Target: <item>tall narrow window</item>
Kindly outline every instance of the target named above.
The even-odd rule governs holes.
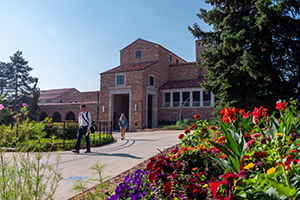
[[[184,105],[182,106],[188,107],[190,104],[190,92],[183,92],[183,101]]]
[[[193,94],[193,106],[198,107],[200,106],[200,91],[194,91]]]
[[[150,75],[149,78],[149,85],[154,87],[154,76]]]
[[[116,85],[125,85],[125,75],[117,75],[116,78]]]
[[[180,63],[179,62],[178,58],[177,60],[176,58],[176,64]]]
[[[180,93],[179,92],[175,92],[174,94],[173,92],[173,107],[180,107]]]
[[[172,62],[172,55],[169,54],[169,62]]]
[[[164,107],[170,107],[170,93],[165,93],[164,102]]]
[[[203,101],[203,106],[211,106],[211,94],[209,91],[208,93],[204,93],[204,98],[203,96],[204,103]]]
[[[137,59],[142,58],[142,51],[136,51],[135,54],[135,58]]]

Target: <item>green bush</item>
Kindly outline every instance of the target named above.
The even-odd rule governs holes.
[[[184,130],[191,127],[190,126],[190,125],[195,123],[197,121],[194,119],[185,119],[181,121],[177,121],[177,123],[175,125],[165,126],[161,129],[168,130]]]

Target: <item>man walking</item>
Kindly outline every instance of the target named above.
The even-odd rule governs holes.
[[[86,145],[86,149],[85,153],[90,153],[90,139],[89,137],[90,129],[92,122],[92,118],[90,113],[88,112],[86,112],[86,107],[85,105],[81,105],[80,107],[80,111],[81,111],[78,116],[78,121],[79,127],[77,137],[77,141],[75,145],[75,150],[74,148],[73,152],[79,154],[80,145],[81,141],[83,135],[85,135]]]

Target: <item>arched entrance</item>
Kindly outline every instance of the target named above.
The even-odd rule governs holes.
[[[55,112],[53,115],[52,120],[54,122],[61,122],[61,116],[59,112]]]
[[[43,121],[47,116],[48,118],[48,116],[46,112],[42,112],[40,116],[40,119],[38,120]]]
[[[66,119],[64,120],[70,120],[75,121],[75,114],[71,111],[69,111],[66,116]]]

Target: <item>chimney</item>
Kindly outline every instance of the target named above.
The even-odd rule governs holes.
[[[203,40],[199,39],[195,41],[196,49],[196,61],[200,61],[202,60],[199,54],[203,52],[205,50],[210,49],[211,45],[212,44],[202,42],[202,41]]]

